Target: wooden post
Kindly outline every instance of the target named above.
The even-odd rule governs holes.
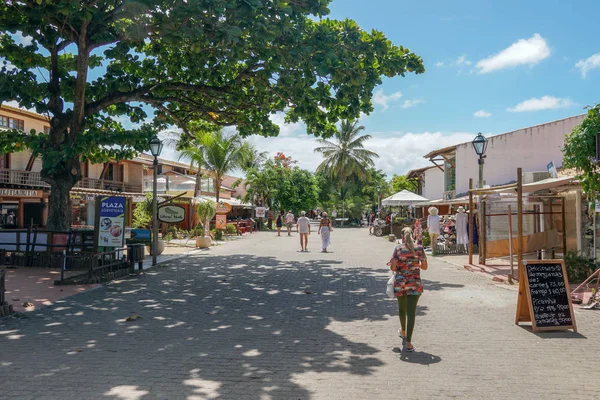
[[[565,201],[565,196],[561,197],[561,203],[562,225],[562,231],[563,235],[562,239],[563,253],[563,261],[566,257],[567,249],[566,228],[566,222]]]
[[[473,190],[473,180],[471,177],[469,180],[469,239],[469,249],[468,247],[469,255],[469,264],[472,265],[473,263],[473,254],[474,238],[473,236],[474,230],[473,226],[474,222],[474,206],[472,188]]]
[[[512,212],[510,204],[508,207],[508,217],[509,239],[509,243],[510,263],[511,271],[509,277],[508,276],[508,280],[512,285],[512,280],[515,279],[514,272],[514,256],[513,241],[512,216]]]
[[[521,271],[523,260],[523,198],[522,175],[522,168],[517,168],[517,203],[518,211],[517,209],[518,225],[517,229],[518,233],[517,248],[518,271]],[[521,274],[518,275],[521,277]]]
[[[481,265],[486,265],[486,251],[487,243],[486,214],[486,210],[487,200],[481,200],[481,195],[479,205],[481,209],[480,215],[482,216],[481,220],[479,224],[480,232],[479,238],[480,246],[479,244],[480,262]]]

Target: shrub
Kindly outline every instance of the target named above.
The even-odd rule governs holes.
[[[570,283],[581,282],[591,275],[597,268],[595,264],[590,260],[586,257],[580,254],[576,251],[568,251],[564,259],[566,269],[568,277]]]
[[[233,224],[227,224],[226,226],[225,233],[229,235],[233,235],[237,233],[237,229],[235,225]]]
[[[422,234],[422,245],[423,247],[427,247],[431,245],[431,239],[430,235],[428,231],[424,231]]]

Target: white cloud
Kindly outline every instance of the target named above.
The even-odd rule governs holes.
[[[536,111],[554,109],[567,108],[576,105],[568,98],[559,98],[551,96],[544,96],[540,98],[532,98],[524,101],[511,108],[505,109],[510,112],[519,112]]]
[[[402,93],[400,91],[393,93],[389,95],[385,95],[384,90],[380,89],[373,95],[372,102],[382,107],[384,111],[388,109],[390,103],[397,101],[402,97]]]
[[[299,122],[297,123],[290,123],[292,124],[285,123],[285,115],[282,111],[277,113],[270,116],[271,121],[276,124],[280,126],[280,131],[279,136],[283,137],[292,135],[293,134],[298,133],[304,129],[303,124]]]
[[[439,61],[435,63],[435,66],[438,67],[444,67],[445,63],[441,61]]]
[[[423,156],[433,150],[455,144],[471,141],[475,135],[474,133],[458,133],[444,134],[440,132],[408,133],[370,133],[374,138],[367,142],[365,147],[379,154],[380,158],[375,160],[375,167],[384,171],[390,178],[394,173],[403,174],[415,168],[431,165]],[[294,136],[282,137],[268,137],[252,136],[247,139],[260,150],[268,152],[270,156],[275,156],[277,152],[283,152],[286,156],[290,156],[298,161],[298,166],[314,172],[322,160],[321,155],[314,153],[314,148],[318,146],[316,139],[305,134],[299,134]]]
[[[480,118],[487,118],[492,116],[492,114],[491,113],[486,111],[482,109],[474,113],[474,116]]]
[[[469,66],[473,63],[471,61],[466,58],[466,56],[462,55],[464,56],[459,56],[453,64],[456,66]]]
[[[410,100],[405,100],[402,106],[402,108],[410,108],[418,104],[423,103],[424,103],[424,100],[414,99]]]
[[[594,69],[600,68],[600,53],[596,53],[588,58],[587,59],[578,61],[575,66],[580,69],[582,77],[586,79],[588,72]]]
[[[536,33],[530,39],[520,39],[505,49],[494,55],[479,61],[476,65],[478,72],[483,74],[502,69],[522,65],[526,65],[533,66],[550,56],[550,49],[545,39]]]

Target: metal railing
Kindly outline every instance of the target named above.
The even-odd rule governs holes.
[[[0,184],[12,184],[10,185],[48,188],[49,184],[43,181],[39,172],[26,171],[7,169],[0,169]],[[84,178],[75,185],[76,188],[82,188],[99,190],[120,191],[124,192],[143,193],[143,185],[111,180],[90,178]]]
[[[69,254],[65,251],[58,256],[61,260],[61,274],[60,279],[54,282],[58,284],[73,283],[91,283],[94,279],[107,280],[115,278],[116,272],[121,271],[121,276],[132,272],[133,265],[126,260],[125,253],[126,249],[122,248],[106,252],[87,254],[83,253]],[[73,276],[67,277],[66,273],[80,270],[82,272]]]

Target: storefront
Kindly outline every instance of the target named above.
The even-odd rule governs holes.
[[[0,188],[0,229],[13,229],[31,227],[44,227],[46,218],[47,194],[42,190],[5,188]]]

